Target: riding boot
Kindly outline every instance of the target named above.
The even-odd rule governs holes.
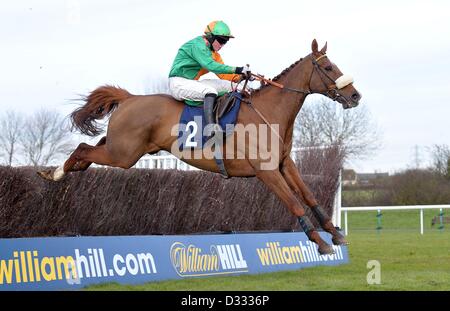
[[[223,143],[220,138],[220,134],[223,134],[222,127],[214,122],[214,116],[213,112],[214,108],[214,104],[217,97],[217,94],[209,93],[205,95],[204,103],[203,107],[206,124],[205,128],[212,126],[210,134],[207,138],[207,141],[212,141],[215,145],[215,151],[214,158],[218,166],[221,173],[225,178],[229,177],[224,164],[223,157],[220,146]],[[215,140],[210,140],[213,136]],[[217,146],[220,148],[216,148]],[[208,131],[205,132],[208,133]]]
[[[208,139],[214,135],[214,133],[220,132],[221,131],[220,126],[214,122],[214,118],[213,114],[214,104],[217,97],[217,95],[212,93],[207,93],[209,94],[206,94],[204,99],[203,110],[206,123],[206,127],[211,126],[213,127],[211,131],[211,133]]]

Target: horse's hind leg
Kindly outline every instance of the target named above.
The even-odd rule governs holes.
[[[257,177],[278,196],[293,214],[298,217],[298,220],[303,230],[310,240],[314,242],[319,246],[318,250],[320,254],[331,254],[334,252],[331,246],[328,245],[320,236],[313,226],[308,217],[304,215],[304,209],[291,190],[281,174],[278,170],[271,171],[265,170],[261,170],[256,173]]]
[[[96,146],[92,146],[85,143],[81,143],[70,156],[63,165],[58,167],[57,169],[53,171],[49,170],[38,172],[40,176],[46,179],[54,181],[59,181],[66,173],[79,170],[79,167],[75,167],[78,162],[85,165],[93,163],[102,165],[117,166],[119,165],[112,165],[115,164],[107,149],[105,144],[100,145]]]
[[[83,171],[87,169],[92,163],[93,162],[85,161],[79,161],[72,167],[71,171]],[[105,136],[103,137],[102,137],[96,145],[97,146],[101,146],[106,144],[106,141],[107,137]]]
[[[283,163],[281,170],[284,178],[289,185],[292,190],[299,195],[302,200],[310,207],[314,215],[319,222],[322,228],[326,231],[332,235],[333,244],[338,245],[347,245],[348,243],[340,232],[336,230],[330,218],[318,203],[311,192],[302,179],[300,174],[294,162],[290,157],[286,157]]]

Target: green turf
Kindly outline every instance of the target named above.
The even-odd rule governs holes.
[[[418,232],[404,231],[360,231],[356,230],[348,235],[349,243],[350,263],[333,267],[322,266],[302,269],[294,271],[271,273],[256,275],[248,275],[177,280],[151,283],[135,286],[126,286],[115,284],[107,284],[88,287],[88,290],[169,290],[173,291],[198,290],[204,291],[217,290],[231,291],[242,290],[250,290],[254,291],[269,290],[275,291],[282,290],[383,290],[450,290],[450,233],[446,231],[429,231],[422,235]],[[371,260],[378,260],[381,266],[381,285],[367,285],[367,278],[368,270],[367,263]]]

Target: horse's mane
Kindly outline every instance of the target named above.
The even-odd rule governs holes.
[[[295,62],[285,69],[279,74],[272,79],[272,81],[276,81],[280,79],[283,76],[293,69],[297,64],[303,60],[303,58],[301,58]]]
[[[272,81],[277,81],[280,79],[294,68],[297,64],[303,60],[303,58],[301,58],[295,62],[288,67],[286,68],[279,74],[272,79]],[[256,93],[265,88],[270,84],[265,84],[258,89],[253,92]]]

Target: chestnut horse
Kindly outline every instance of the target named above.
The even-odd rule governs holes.
[[[268,136],[261,129],[268,125],[271,139],[267,144],[270,150],[264,155],[250,156],[251,143],[235,144],[236,132],[220,146],[222,153],[228,155],[223,160],[229,176],[251,177],[255,176],[280,198],[293,215],[297,217],[302,228],[310,240],[316,243],[320,254],[331,254],[334,250],[320,236],[305,213],[304,204],[310,207],[323,229],[332,235],[332,242],[336,245],[343,245],[347,244],[343,236],[336,230],[329,217],[320,206],[304,182],[290,154],[292,146],[294,121],[307,95],[313,93],[322,94],[342,104],[344,109],[357,106],[361,97],[352,84],[352,80],[342,74],[339,69],[326,55],[327,44],[319,51],[317,41],[313,40],[311,53],[286,69],[272,80],[277,82],[279,87],[268,85],[262,87],[251,95],[251,105],[242,104],[237,119],[237,125],[249,126],[254,125],[256,132],[250,135]],[[209,156],[204,150],[200,155],[192,156],[195,152],[191,150],[180,151],[173,147],[178,139],[174,132],[185,104],[167,95],[160,94],[141,96],[135,96],[120,88],[102,85],[85,98],[85,105],[75,110],[71,115],[73,125],[83,133],[92,136],[98,135],[101,131],[95,122],[111,113],[106,136],[100,139],[96,146],[81,143],[63,165],[54,170],[43,171],[38,173],[41,177],[55,181],[59,180],[69,172],[86,170],[92,163],[123,168],[131,168],[145,153],[153,154],[161,150],[169,151],[189,164],[204,170],[219,172],[214,156]],[[267,154],[270,160],[274,165],[267,165]]]

